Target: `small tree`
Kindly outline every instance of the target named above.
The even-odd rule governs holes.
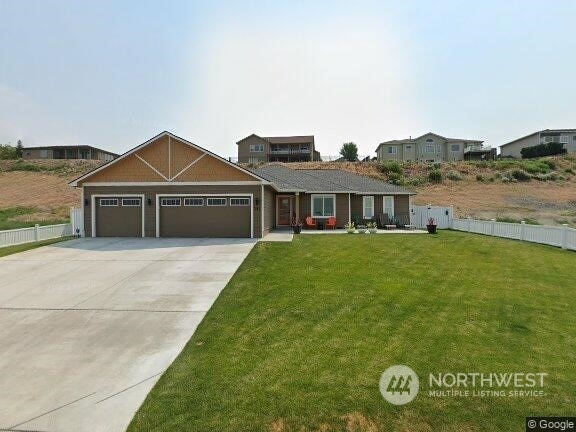
[[[352,142],[348,142],[343,144],[340,150],[340,155],[347,161],[354,162],[358,160],[358,149],[356,144]]]
[[[17,158],[22,158],[23,154],[23,145],[22,140],[19,139],[17,142],[16,150],[16,154]]]

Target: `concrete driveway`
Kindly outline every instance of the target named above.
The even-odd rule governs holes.
[[[39,431],[123,431],[154,384],[183,348],[214,301],[256,242],[249,239],[77,239],[6,257],[0,259],[0,430]]]

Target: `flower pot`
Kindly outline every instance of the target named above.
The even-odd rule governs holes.
[[[371,228],[373,229],[369,229],[369,231],[371,234],[375,234],[377,233],[377,229],[375,228]]]
[[[427,230],[429,234],[435,234],[437,230],[437,225],[427,225]]]
[[[301,232],[302,227],[298,226],[293,226],[292,229],[293,229],[293,233],[296,234],[300,234]]]
[[[345,231],[349,234],[353,234],[355,233],[355,229],[348,229]]]
[[[367,231],[367,229],[365,228],[358,228],[358,233],[361,234],[365,234]]]

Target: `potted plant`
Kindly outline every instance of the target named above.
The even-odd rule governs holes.
[[[303,223],[299,218],[293,217],[291,221],[291,225],[294,234],[300,234],[302,229]]]
[[[354,234],[355,230],[355,227],[354,222],[350,222],[346,224],[345,224],[344,228],[348,234]]]
[[[368,222],[367,226],[368,230],[371,234],[376,234],[378,229],[377,230],[377,226],[376,222]]]
[[[367,232],[367,226],[365,225],[358,225],[357,227],[358,233],[363,234]]]
[[[426,225],[428,233],[431,234],[435,234],[437,230],[437,226],[436,222],[434,218],[430,217],[428,220]]]

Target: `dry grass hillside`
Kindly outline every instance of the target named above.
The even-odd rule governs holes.
[[[417,204],[453,205],[458,216],[470,216],[484,219],[497,218],[501,220],[526,220],[533,223],[550,224],[568,223],[576,227],[576,156],[563,156],[533,160],[501,160],[490,162],[458,162],[441,164],[399,163],[294,163],[289,166],[298,169],[343,169],[403,185],[418,193],[412,201]],[[67,185],[68,182],[100,164],[92,161],[0,161],[0,229],[16,228],[37,223],[53,223],[65,220],[68,216],[70,207],[80,205],[80,191]]]
[[[9,229],[30,226],[36,223],[45,224],[56,223],[64,221],[69,217],[69,209],[80,205],[81,191],[68,186],[68,182],[101,164],[96,161],[68,161],[48,160],[30,161],[0,160],[0,229]]]

